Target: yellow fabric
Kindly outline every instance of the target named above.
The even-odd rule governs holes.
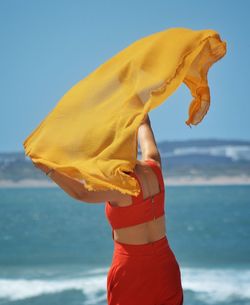
[[[221,40],[219,34],[213,30],[194,30],[186,28],[170,28],[142,38],[136,41],[118,53],[76,84],[63,96],[55,107],[28,137],[23,143],[26,155],[30,157],[34,163],[46,165],[71,178],[82,182],[88,190],[117,190],[122,193],[138,196],[140,189],[136,179],[123,171],[133,172],[137,159],[137,133],[139,125],[147,113],[160,105],[184,82],[188,87],[193,98],[189,108],[189,116],[186,124],[190,127],[199,123],[208,111],[210,103],[210,95],[207,77],[208,70],[213,64],[226,54],[226,42]]]

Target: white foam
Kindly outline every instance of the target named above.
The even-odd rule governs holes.
[[[0,298],[14,301],[49,294],[58,293],[69,290],[76,290],[81,291],[86,298],[85,305],[97,304],[106,300],[106,281],[108,268],[96,268],[84,273],[79,277],[79,274],[71,278],[67,279],[61,277],[52,279],[8,279],[0,278]],[[217,304],[215,303],[231,300],[250,299],[250,270],[228,269],[181,268],[182,284],[184,290],[191,290],[194,294],[196,299],[208,304]]]
[[[68,290],[78,290],[82,292],[85,296],[87,298],[84,304],[89,305],[93,304],[97,304],[102,301],[106,301],[106,280],[108,269],[106,268],[97,268],[86,272],[81,278],[76,277],[76,278],[67,279],[59,278],[51,280],[31,279],[8,279],[0,278],[0,298],[7,299],[11,301],[21,300],[32,297],[36,297],[44,294],[48,294],[59,293]]]
[[[215,304],[218,302],[224,302],[235,299],[250,299],[250,270],[230,269],[214,269],[192,268],[181,268],[182,280],[183,288],[195,292],[196,298],[208,304]]]

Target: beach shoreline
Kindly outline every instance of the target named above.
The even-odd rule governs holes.
[[[250,176],[240,175],[242,176],[231,176],[233,177],[225,176],[218,176],[209,178],[188,176],[184,177],[170,177],[164,178],[165,185],[170,186],[188,186],[211,185],[250,185]],[[25,188],[40,187],[38,188],[49,187],[53,188],[55,187],[59,187],[55,182],[46,180],[30,179],[23,179],[19,181],[5,180],[0,180],[0,188]]]

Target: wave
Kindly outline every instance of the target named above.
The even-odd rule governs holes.
[[[10,301],[14,301],[21,300],[33,297],[37,297],[41,296],[45,294],[50,294],[59,293],[71,290],[77,290],[83,293],[86,298],[86,300],[84,304],[89,305],[98,304],[98,303],[106,300],[106,278],[108,270],[107,268],[97,268],[86,271],[79,274],[71,275],[70,279],[68,275],[63,278],[62,276],[51,279],[34,279],[36,278],[28,279],[24,278],[14,279],[0,278],[0,299],[5,299]]]
[[[181,268],[182,280],[183,288],[190,291],[195,292],[195,298],[207,304],[215,304],[218,302],[226,302],[236,300],[250,299],[250,270],[234,269],[222,269],[188,268]]]
[[[45,294],[51,294],[63,292],[69,290],[77,290],[82,292],[86,299],[85,305],[97,304],[106,300],[106,279],[108,268],[96,268],[80,274],[72,274],[70,278],[59,276],[51,279],[21,278],[16,279],[0,278],[0,298],[13,301],[42,296]],[[190,291],[194,293],[194,298],[208,304],[215,304],[218,302],[225,302],[235,300],[250,299],[250,270],[229,269],[186,268],[181,268],[182,284],[184,291]]]

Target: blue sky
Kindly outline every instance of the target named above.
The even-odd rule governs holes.
[[[250,27],[249,16],[250,6],[249,1],[167,1],[138,1],[134,0],[118,1],[40,0],[34,1],[0,0],[0,33],[1,43],[0,54],[1,79],[0,152],[23,151],[22,142],[55,106],[62,96],[76,83],[118,52],[143,36],[172,27],[185,27],[197,30],[206,29],[216,30],[227,43],[227,54],[210,69],[208,76],[211,94],[211,105],[208,113],[200,124],[190,128],[184,123],[188,116],[188,107],[192,98],[186,86],[182,84],[177,91],[158,108],[150,112],[151,121],[157,142],[164,140],[181,140],[214,138],[219,139],[235,139],[250,140],[250,104],[247,89],[250,85],[250,67],[249,63],[250,47],[249,31]]]

